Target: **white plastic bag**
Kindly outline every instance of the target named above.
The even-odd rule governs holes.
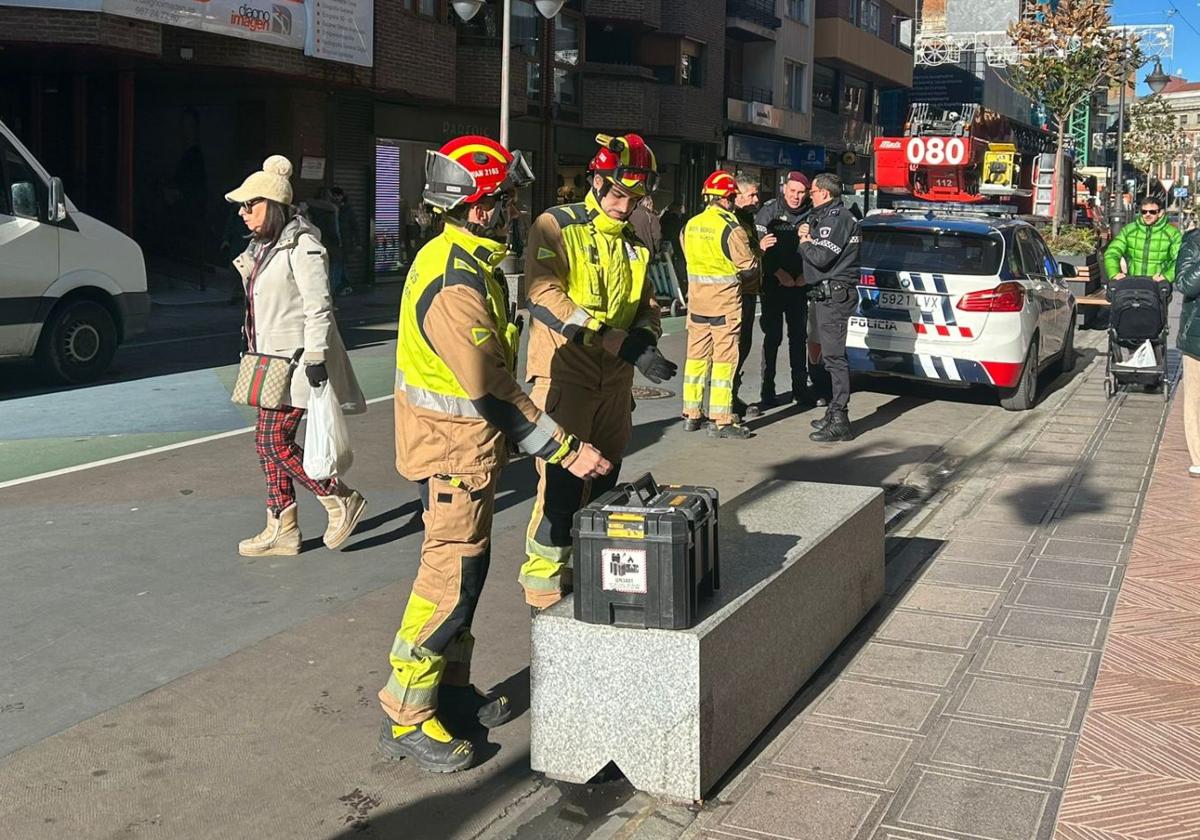
[[[1140,368],[1153,368],[1157,366],[1157,361],[1153,346],[1149,340],[1146,340],[1133,354],[1126,364],[1133,367]]]
[[[316,388],[310,389],[305,438],[303,464],[306,473],[311,479],[322,480],[344,475],[353,464],[353,452],[344,416],[335,392],[327,382]]]

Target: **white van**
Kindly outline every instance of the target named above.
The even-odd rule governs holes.
[[[144,330],[150,310],[144,259],[139,245],[119,231],[79,211],[66,197],[60,178],[52,177],[0,121],[0,359],[36,358],[48,375],[62,382],[81,383],[95,380],[107,369],[120,342]]]

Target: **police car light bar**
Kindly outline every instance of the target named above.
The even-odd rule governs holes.
[[[1000,204],[980,204],[960,202],[929,202],[913,200],[897,200],[891,203],[894,210],[917,211],[942,215],[952,215],[956,214],[980,216],[1013,217],[1018,216],[1018,209],[1010,205]]]

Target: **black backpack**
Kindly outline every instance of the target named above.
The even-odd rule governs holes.
[[[1150,277],[1126,277],[1110,285],[1108,295],[1111,304],[1110,315],[1110,328],[1120,342],[1127,343],[1139,343],[1143,341],[1159,339],[1166,325],[1167,313],[1166,302],[1170,295],[1169,283],[1155,281]]]

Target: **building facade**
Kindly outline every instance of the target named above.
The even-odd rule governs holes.
[[[12,0],[0,6],[0,116],[65,185],[77,205],[130,233],[143,246],[151,271],[189,280],[226,263],[231,248],[241,247],[239,222],[221,196],[271,153],[284,153],[295,163],[297,200],[313,200],[323,188],[342,187],[355,213],[347,253],[352,278],[400,272],[434,228],[420,203],[425,152],[464,132],[498,135],[501,50],[498,0],[491,0],[470,23],[462,22],[446,0],[349,0],[367,42],[345,49],[345,33],[322,28],[308,0],[208,0],[207,17],[140,18],[132,0]],[[545,21],[528,0],[513,0],[510,144],[529,155],[539,179],[522,200],[532,212],[581,195],[596,133],[637,131],[647,136],[663,167],[658,202],[694,194],[724,149],[724,0],[569,0],[555,20]],[[157,6],[195,8],[188,0],[162,0]]]

